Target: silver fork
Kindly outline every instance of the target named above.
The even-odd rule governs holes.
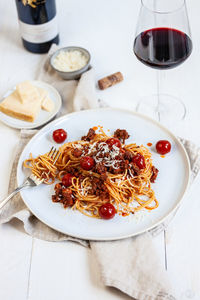
[[[15,195],[20,191],[26,188],[30,187],[34,187],[39,185],[44,181],[44,177],[43,179],[39,178],[32,174],[31,175],[27,177],[23,184],[16,188],[13,192],[0,202],[0,209]],[[61,153],[54,147],[52,147],[48,154],[48,156],[53,160],[53,164],[54,166],[60,156]],[[43,171],[42,175],[44,173]],[[48,173],[49,175],[49,172]]]

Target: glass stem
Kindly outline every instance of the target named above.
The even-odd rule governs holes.
[[[163,70],[157,70],[157,105],[156,110],[158,117],[158,121],[161,122],[161,98],[160,100],[162,93],[162,87],[163,81],[165,77],[165,71]]]

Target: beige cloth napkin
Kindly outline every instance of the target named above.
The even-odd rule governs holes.
[[[48,227],[31,214],[25,205],[19,194],[18,194],[4,207],[0,214],[0,223],[4,223],[8,222],[14,218],[16,218],[23,222],[25,231],[32,236],[38,238],[50,241],[75,241],[83,245],[91,248],[93,255],[97,262],[102,281],[105,285],[114,287],[134,298],[138,300],[176,299],[168,280],[167,273],[164,269],[163,261],[161,263],[155,253],[153,236],[156,235],[165,228],[170,219],[169,217],[167,222],[155,228],[149,232],[136,237],[118,241],[104,242],[91,242],[71,237],[58,232]],[[54,45],[41,67],[37,79],[42,80],[51,84],[58,90],[62,97],[63,101],[63,107],[61,113],[65,114],[73,111],[97,107],[105,105],[101,101],[97,101],[95,93],[94,76],[92,69],[83,74],[79,82],[75,81],[64,81],[58,77],[50,67],[48,62],[50,54],[56,49]],[[22,130],[15,160],[11,172],[9,188],[9,194],[16,186],[16,170],[19,157],[24,147],[37,130]],[[194,179],[200,168],[200,150],[193,144],[187,141],[182,140],[190,158],[192,171],[192,179]]]

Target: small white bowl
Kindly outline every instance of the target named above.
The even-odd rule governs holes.
[[[66,80],[70,80],[79,79],[82,74],[89,69],[90,65],[91,56],[88,50],[85,49],[81,47],[73,46],[69,46],[71,47],[65,47],[58,50],[51,56],[50,61],[51,66],[62,78]],[[73,71],[61,71],[57,69],[56,68],[54,64],[54,59],[58,56],[61,51],[73,51],[75,50],[79,51],[87,58],[87,62],[85,66],[80,69]]]

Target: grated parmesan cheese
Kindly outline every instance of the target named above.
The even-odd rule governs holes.
[[[62,50],[64,51],[60,51],[53,61],[53,64],[56,69],[60,71],[67,72],[75,71],[80,69],[84,67],[87,63],[88,61],[86,57],[82,52],[77,50],[66,51]]]
[[[88,195],[88,191],[93,187],[89,186],[88,186],[84,188],[81,182],[80,194],[83,196],[87,196]]]
[[[87,154],[89,154],[93,151],[91,150],[96,150],[95,145],[96,147],[97,142],[92,143],[94,144],[89,145],[89,149]]]
[[[122,161],[114,159],[119,155],[120,151],[119,148],[114,145],[113,145],[112,149],[109,149],[109,146],[104,142],[100,142],[98,146],[98,151],[96,155],[94,155],[94,159],[96,163],[100,163],[100,162],[104,161],[104,165],[107,167],[112,167],[115,169],[119,168],[115,165],[118,164]],[[104,154],[110,154],[106,157],[107,156],[101,157],[98,156]]]
[[[76,144],[72,144],[72,147],[75,149],[82,149],[82,145],[77,143]]]

